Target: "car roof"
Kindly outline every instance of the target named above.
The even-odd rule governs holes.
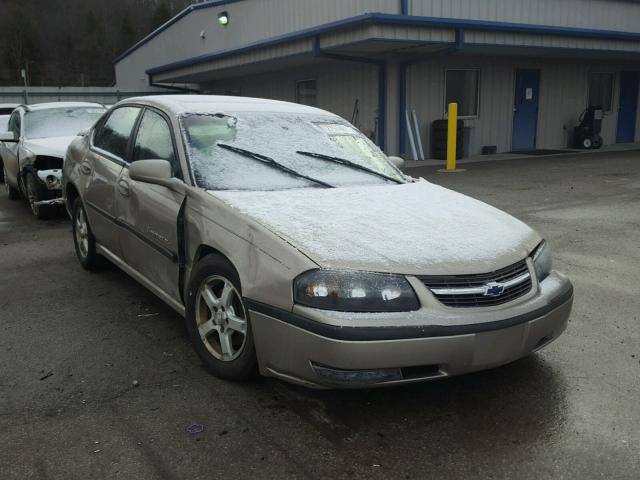
[[[149,95],[149,96],[129,98],[118,103],[117,105],[129,103],[140,103],[158,107],[176,115],[184,113],[201,113],[239,112],[243,111],[250,112],[293,113],[301,113],[318,114],[336,116],[332,113],[316,108],[289,102],[257,98],[213,95]]]
[[[65,108],[92,107],[105,108],[102,104],[93,102],[50,102],[46,103],[42,103],[27,105],[19,105],[27,111],[36,111],[52,109]]]
[[[19,104],[15,103],[0,103],[0,108],[15,108],[19,106]]]

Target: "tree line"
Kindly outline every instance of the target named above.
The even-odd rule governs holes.
[[[108,86],[114,83],[113,59],[188,5],[189,0],[0,0],[0,85],[24,85],[21,74],[24,68],[29,85],[64,86]]]

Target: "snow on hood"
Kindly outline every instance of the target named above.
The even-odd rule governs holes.
[[[485,273],[513,264],[525,258],[541,239],[530,227],[509,215],[484,203],[428,182],[392,186],[350,187],[331,189],[311,189],[265,192],[209,192],[254,219],[299,249],[322,267],[409,274],[462,274]]]
[[[35,139],[25,140],[24,147],[36,155],[45,155],[63,158],[65,157],[66,151],[71,142],[78,137],[74,136],[66,136],[64,137],[54,137]]]

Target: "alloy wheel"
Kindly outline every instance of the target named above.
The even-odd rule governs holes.
[[[215,275],[207,278],[201,285],[197,295],[196,312],[196,323],[202,342],[213,356],[219,360],[226,362],[234,361],[242,352],[247,340],[247,321],[246,312],[240,295],[232,283],[224,277]]]
[[[75,225],[74,230],[74,234],[76,237],[78,248],[80,254],[83,259],[86,259],[88,254],[89,248],[89,233],[88,226],[83,208],[79,208],[76,215]]]

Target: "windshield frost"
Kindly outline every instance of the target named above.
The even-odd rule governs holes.
[[[392,182],[369,173],[324,160],[302,155],[296,152],[301,151],[337,157],[350,161],[402,182],[403,176],[373,143],[346,122],[331,116],[300,114],[257,112],[244,112],[230,115],[190,114],[182,116],[181,121],[191,167],[198,185],[209,190],[279,190],[310,187],[318,187],[317,183],[290,175],[278,169],[219,146],[221,144],[246,150],[270,158],[292,170],[334,186],[365,185],[378,185]]]
[[[25,126],[25,138],[31,139],[55,137],[74,136],[83,130],[92,126],[101,116],[106,110],[97,106],[90,108],[85,107],[65,108],[59,108],[43,110],[38,110],[27,113],[24,118]]]

